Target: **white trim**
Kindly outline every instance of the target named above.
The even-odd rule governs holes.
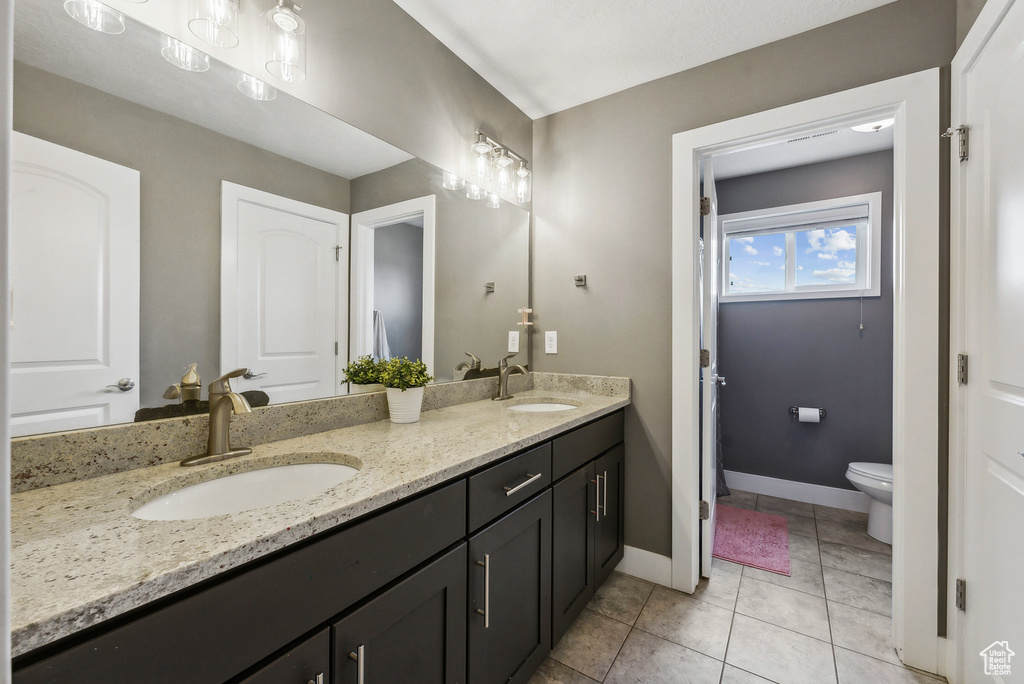
[[[427,195],[352,215],[351,281],[350,338],[349,360],[372,353],[373,344],[372,335],[373,263],[374,228],[395,224],[422,217],[423,242],[422,361],[426,364],[428,374],[432,374],[434,366],[435,258],[436,195]]]
[[[349,218],[347,214],[222,180],[221,201],[220,303],[220,366],[217,377],[238,367],[238,205],[242,202],[250,202],[320,220],[338,227],[337,238],[339,246],[344,249],[347,238]],[[347,357],[348,339],[342,333],[347,315],[345,311],[348,301],[348,277],[336,277],[336,341],[338,345],[335,380],[340,376],[341,360]],[[333,394],[339,394],[339,383],[335,381]]]
[[[0,631],[5,637],[0,645],[0,682],[9,682],[11,647],[9,638],[10,630],[10,486],[10,421],[9,384],[10,378],[8,325],[4,324],[0,333],[0,416],[0,482],[4,483],[0,497]],[[4,209],[0,218],[0,321],[10,321],[9,266],[10,217],[11,121],[12,109],[13,19],[14,7],[12,2],[5,4],[0,18],[1,44],[5,45],[0,82],[1,97],[0,114],[4,122],[3,130],[0,134],[0,204]]]
[[[938,414],[935,395],[938,381],[939,161],[939,69],[925,71],[673,135],[673,368],[672,509],[673,587],[692,592],[699,575],[698,496],[700,484],[698,466],[698,308],[695,297],[698,290],[695,249],[699,218],[696,204],[699,186],[699,163],[708,156],[770,140],[872,118],[894,117],[894,344],[893,348],[894,580],[893,624],[895,649],[906,664],[932,672],[937,670],[937,562]]]
[[[864,194],[723,215],[718,216],[719,243],[722,253],[721,264],[731,264],[729,238],[745,234],[755,235],[786,234],[786,248],[784,264],[786,273],[784,291],[757,293],[730,293],[730,267],[721,271],[719,303],[854,297],[880,297],[881,233],[881,191]],[[866,220],[866,225],[856,231],[856,282],[848,284],[833,284],[817,283],[806,285],[795,285],[796,273],[795,234],[812,226],[829,224],[848,225],[853,222],[860,224]]]
[[[666,556],[635,547],[625,545],[623,559],[616,568],[616,571],[667,587],[671,586],[671,574],[672,559]]]
[[[869,511],[871,498],[863,492],[788,480],[733,471],[725,470],[726,484],[732,489],[778,497],[808,503],[864,513]]]

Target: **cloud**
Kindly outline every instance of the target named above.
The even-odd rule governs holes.
[[[831,269],[813,272],[814,277],[823,280],[836,283],[849,283],[854,282],[854,277],[855,271],[852,269],[835,268]]]
[[[839,259],[837,255],[833,253],[824,252],[820,252],[816,254],[818,258],[826,260],[834,260]]]
[[[832,229],[819,229],[808,231],[807,236],[809,247],[807,252],[819,251],[832,252],[856,249],[856,234],[843,229],[830,228]]]
[[[856,267],[855,263],[850,261],[839,261],[837,265],[838,267],[844,269],[855,269]]]
[[[783,248],[776,246],[773,247],[773,252],[775,256],[784,256],[785,252]]]
[[[735,280],[739,280],[739,277],[735,274],[730,272],[729,275],[730,279]]]
[[[733,241],[744,244],[749,244],[753,243],[754,239],[753,237],[742,237],[738,238],[732,238]]]
[[[797,266],[796,269],[797,271],[801,271],[804,270],[804,267],[802,266]]]
[[[771,266],[770,262],[754,261],[749,262],[754,265],[761,266]]]
[[[750,255],[758,255],[758,250],[748,243],[743,246],[744,252]]]

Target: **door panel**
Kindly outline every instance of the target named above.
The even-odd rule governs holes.
[[[595,554],[596,586],[600,586],[607,579],[624,556],[624,463],[625,449],[624,445],[619,445],[596,461],[595,470],[600,489],[600,516],[595,525]]]
[[[701,576],[710,577],[715,526],[717,469],[718,355],[717,337],[718,325],[719,288],[721,277],[720,250],[717,215],[717,202],[712,159],[704,160],[703,193],[710,201],[710,213],[702,217],[703,233],[703,242],[701,270],[702,348],[708,350],[710,355],[710,365],[703,369],[701,376],[701,435],[700,498],[709,504],[709,517],[701,522]]]
[[[555,646],[595,592],[594,533],[596,515],[596,482],[594,464],[590,463],[571,474],[552,488],[553,513],[552,520],[553,553],[552,558],[552,646]]]
[[[104,160],[15,132],[12,136],[11,318],[10,323],[12,436],[93,427],[115,422],[131,422],[139,405],[139,390],[123,391],[108,387],[122,378],[139,379],[139,172]]]

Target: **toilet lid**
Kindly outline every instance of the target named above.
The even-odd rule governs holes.
[[[858,462],[849,464],[849,469],[854,472],[863,475],[885,481],[891,481],[893,478],[893,466],[890,464]]]

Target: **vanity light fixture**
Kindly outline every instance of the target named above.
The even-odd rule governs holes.
[[[466,198],[473,200],[485,199],[486,194],[480,186],[473,182],[466,182]]]
[[[306,38],[304,21],[298,16],[301,6],[293,0],[277,0],[277,5],[267,13],[267,41],[266,68],[274,76],[285,82],[302,82],[306,76]]]
[[[215,47],[230,48],[237,46],[239,42],[238,31],[239,0],[189,0],[189,17],[188,26],[190,31],[201,40]]]
[[[526,159],[482,132],[477,130],[475,140],[470,147],[474,155],[472,181],[484,187],[487,195],[504,196],[513,196],[520,202],[528,201],[530,194],[530,181],[531,173]]]
[[[64,9],[72,18],[91,29],[108,34],[119,34],[125,31],[125,22],[121,13],[95,0],[65,0]]]
[[[198,72],[204,72],[210,68],[209,56],[204,53],[167,35],[162,35],[162,43],[161,54],[167,61],[176,66],[187,71]]]
[[[275,99],[277,95],[277,90],[268,84],[248,74],[243,73],[242,78],[237,85],[239,90],[247,96],[255,100],[262,101],[269,101]]]
[[[882,120],[855,126],[852,127],[852,130],[859,132],[873,133],[892,126],[895,122],[894,117]]]
[[[443,172],[443,181],[442,185],[445,189],[452,190],[460,190],[465,188],[466,182],[465,180],[455,174],[448,172]]]
[[[487,207],[496,209],[501,207],[500,198],[498,194],[494,192],[490,192],[488,196]]]

